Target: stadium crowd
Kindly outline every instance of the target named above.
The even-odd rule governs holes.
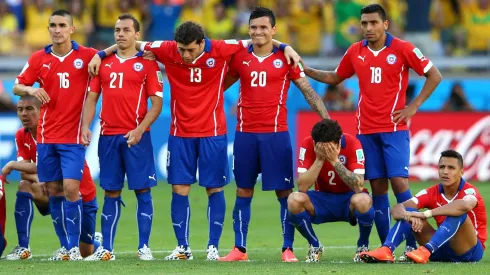
[[[393,35],[410,41],[415,44],[429,57],[446,56],[488,55],[490,47],[490,0],[484,0],[345,0],[119,0],[0,0],[0,32],[5,38],[0,46],[0,55],[29,55],[34,51],[50,43],[49,38],[45,33],[49,16],[56,8],[65,8],[74,15],[76,30],[73,38],[81,44],[102,48],[113,43],[113,25],[119,14],[129,12],[143,22],[143,39],[148,41],[161,40],[171,40],[176,26],[181,22],[192,20],[203,24],[208,37],[216,39],[229,38],[248,38],[248,18],[254,6],[259,5],[273,9],[277,17],[277,39],[290,44],[302,55],[322,55],[337,56],[342,55],[350,44],[360,39],[359,10],[364,5],[377,2],[386,7],[390,24],[390,31]]]

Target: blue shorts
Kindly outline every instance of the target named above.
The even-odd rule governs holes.
[[[127,140],[123,135],[99,136],[98,152],[100,167],[100,186],[105,190],[113,191],[122,190],[124,186],[125,175],[127,175],[129,190],[139,190],[153,187],[157,185],[156,171],[150,132],[145,132],[138,144],[132,146],[128,149]]]
[[[484,250],[480,240],[477,240],[477,244],[467,252],[462,255],[457,255],[451,247],[448,241],[430,256],[430,261],[441,262],[477,262],[481,260],[484,254]]]
[[[72,179],[80,181],[81,180],[84,167],[85,155],[85,146],[78,144],[37,144],[37,170],[40,183],[41,182],[47,182],[60,181],[64,179]]]
[[[365,157],[365,179],[370,180],[380,178],[388,178],[388,179],[396,177],[409,178],[410,146],[410,141],[409,134],[407,130],[402,131],[370,134],[358,134],[357,137],[360,141],[362,145]]]
[[[96,197],[91,201],[87,202],[83,202],[83,208],[81,228],[80,241],[87,244],[93,244],[94,240],[93,240],[96,228],[96,218],[98,207]]]
[[[351,198],[354,194],[354,192],[340,193],[338,194],[321,192],[319,191],[309,190],[306,194],[308,195],[314,207],[315,211],[315,215],[312,219],[312,223],[317,224],[321,224],[329,222],[337,222],[341,221],[348,222],[352,225],[356,225],[357,224],[355,216],[351,214],[350,207],[350,202]]]
[[[199,166],[199,185],[208,188],[217,188],[225,186],[229,183],[229,174],[228,155],[227,150],[228,144],[226,135],[197,138],[192,138],[178,137],[170,135],[168,142],[167,165],[168,184],[192,184],[197,182],[196,173]]]
[[[266,133],[246,133],[237,131],[235,135],[233,159],[233,171],[237,187],[250,189],[254,188],[259,173],[262,173],[262,190],[266,191],[275,190],[286,190],[294,188],[293,169],[293,158],[290,137],[288,132]]]

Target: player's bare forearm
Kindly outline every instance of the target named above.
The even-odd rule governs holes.
[[[22,162],[12,162],[12,170],[17,170],[15,171],[23,172],[29,174],[36,174],[37,172],[37,168],[35,163],[33,163],[25,161],[20,161]]]
[[[455,200],[450,203],[431,210],[432,212],[432,216],[459,216],[464,214],[472,210],[477,205],[477,201],[475,197],[475,199],[461,199]]]
[[[325,106],[325,105],[320,97],[316,92],[311,86],[308,81],[305,77],[303,77],[293,81],[294,83],[302,93],[305,99],[311,107],[313,111],[314,111],[320,115],[323,119],[328,119],[330,118]]]
[[[320,82],[322,82],[331,85],[336,85],[342,82],[344,80],[343,79],[339,77],[335,71],[326,71],[314,69],[310,67],[306,66],[304,66],[304,71],[307,76]]]
[[[309,169],[303,173],[300,173],[298,179],[298,190],[301,192],[306,192],[314,185],[317,180],[324,163],[324,161],[321,161],[317,159]]]
[[[224,91],[225,91],[230,87],[237,81],[238,81],[239,77],[227,74],[225,79],[224,86]]]
[[[354,173],[348,170],[340,161],[336,161],[335,163],[332,163],[332,165],[343,182],[352,190],[356,193],[359,193],[363,191],[364,176],[359,174]]]
[[[432,94],[441,81],[442,80],[442,76],[438,69],[434,66],[424,75],[426,76],[426,80],[419,95],[414,99],[412,104],[416,104],[415,105],[418,109]]]
[[[117,45],[115,44],[111,46],[105,49],[104,48],[104,53],[105,51],[106,56],[110,56],[111,55],[117,50]]]
[[[35,88],[21,84],[15,84],[13,88],[13,93],[18,96],[23,96],[33,94],[35,90]]]
[[[39,182],[39,180],[37,174],[34,173],[34,174],[22,172],[20,174],[22,180],[26,180],[32,182]]]
[[[142,132],[146,131],[151,125],[157,119],[160,114],[162,110],[163,100],[161,97],[157,96],[150,96],[150,98],[152,105],[150,109],[145,116],[145,117],[139,125],[138,127],[141,131]]]
[[[398,220],[402,220],[406,218],[407,214],[406,208],[409,208],[418,209],[418,208],[417,204],[410,199],[402,203],[397,204],[392,208],[391,213],[393,219]]]
[[[93,92],[89,92],[86,101],[84,105],[82,120],[82,129],[88,129],[95,115],[96,107],[97,102],[100,95],[100,94]]]

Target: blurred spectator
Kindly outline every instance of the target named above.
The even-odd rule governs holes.
[[[442,109],[444,111],[473,111],[474,109],[471,104],[470,104],[466,98],[466,96],[461,84],[459,83],[454,83],[453,87],[452,87],[450,95],[448,99],[444,105]]]
[[[467,32],[468,50],[475,55],[484,55],[488,54],[490,47],[490,0],[461,0],[461,6],[463,18],[463,25]]]
[[[295,37],[295,47],[298,52],[304,55],[318,55],[321,46],[322,22],[321,4],[315,0],[294,0],[292,12],[292,27]]]
[[[248,39],[249,37],[248,33],[249,19],[251,12],[255,5],[254,0],[237,0],[235,10],[233,11],[235,19],[234,22],[234,30],[233,32],[236,39]]]
[[[459,5],[458,1],[454,0],[433,0],[430,9],[430,22],[433,29],[433,37],[441,42],[444,48],[444,54],[450,54],[454,50],[455,32],[455,28],[460,21],[460,12]]]
[[[321,13],[322,13],[322,32],[323,32],[321,44],[320,55],[330,55],[335,53],[335,29],[334,0],[324,0]]]
[[[274,12],[276,19],[276,33],[274,37],[277,40],[287,44],[291,44],[291,40],[290,31],[291,31],[290,24],[290,0],[277,0],[277,6],[272,8]]]
[[[225,6],[219,2],[214,5],[214,16],[210,22],[208,22],[206,29],[208,35],[214,39],[229,39],[233,28],[233,21],[226,13]]]
[[[161,40],[173,40],[176,23],[182,11],[182,7],[180,3],[175,3],[174,1],[166,0],[155,0],[148,6],[150,21],[147,30],[146,40],[150,41]]]
[[[205,12],[203,8],[203,0],[186,0],[183,7],[182,12],[179,19],[179,24],[186,21],[191,21],[199,23],[205,27],[205,23],[204,18],[204,14]],[[218,1],[212,0],[213,2],[217,2]]]
[[[73,24],[75,28],[74,34],[72,34],[71,39],[82,45],[87,45],[87,39],[94,30],[94,26],[89,9],[87,9],[83,0],[72,0],[68,7],[67,6],[68,11],[72,14],[73,20]]]
[[[0,81],[0,112],[15,112],[16,110],[16,105],[12,100],[8,93],[5,92],[3,84],[1,80]]]
[[[352,92],[345,88],[343,83],[336,85],[328,85],[325,94],[323,98],[323,102],[324,102],[328,111],[349,111],[354,110],[354,105],[352,99]]]
[[[105,48],[113,44],[114,44],[114,27],[120,13],[118,1],[114,0],[97,0],[95,6],[96,11],[95,16],[95,21],[96,31],[95,36],[96,38],[95,47],[100,49]]]
[[[360,22],[360,11],[363,5],[351,0],[340,0],[335,3],[334,7],[335,19],[335,43],[337,47],[341,54],[345,53],[352,43],[359,41],[361,39]]]
[[[15,48],[16,43],[18,46],[18,25],[17,18],[10,12],[9,7],[6,2],[2,0],[0,3],[0,36],[3,38],[0,44],[0,55],[11,54]]]
[[[24,33],[24,38],[25,44],[30,52],[32,52],[40,49],[51,43],[50,37],[47,31],[47,27],[49,24],[49,20],[50,16],[53,11],[51,4],[46,3],[46,1],[42,0],[35,0],[33,1],[26,1],[25,9],[26,25],[26,29]]]

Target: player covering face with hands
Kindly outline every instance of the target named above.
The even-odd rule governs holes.
[[[363,187],[364,177],[364,155],[360,143],[355,137],[342,132],[340,125],[335,121],[327,119],[321,121],[314,125],[311,135],[303,140],[299,151],[298,168],[298,192],[293,192],[288,198],[288,208],[292,221],[301,235],[306,238],[310,245],[309,251],[307,255],[307,262],[318,262],[323,252],[323,247],[311,225],[341,221],[349,222],[353,226],[359,223],[359,238],[357,244],[358,248],[354,260],[359,261],[359,253],[368,249],[370,233],[374,217],[374,211],[371,198]],[[313,185],[315,190],[309,190]]]

